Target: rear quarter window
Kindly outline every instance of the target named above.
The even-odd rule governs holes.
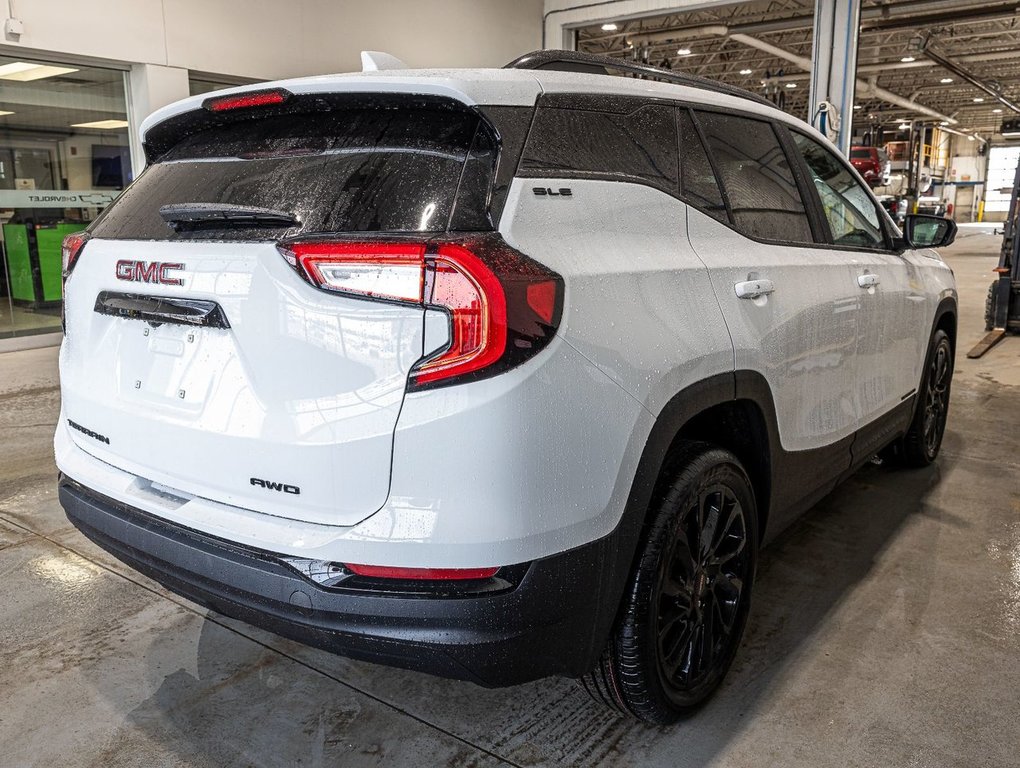
[[[587,178],[638,182],[676,196],[679,192],[677,149],[677,129],[672,106],[656,104],[636,104],[624,111],[612,111],[544,105],[540,102],[521,160],[520,175],[534,177]]]

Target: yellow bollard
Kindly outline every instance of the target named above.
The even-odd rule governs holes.
[[[977,222],[980,223],[983,221],[983,214],[985,205],[985,201],[983,199],[979,201],[978,205],[977,218]]]

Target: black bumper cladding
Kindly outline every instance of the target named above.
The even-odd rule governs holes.
[[[86,536],[124,562],[182,596],[218,612],[309,645],[354,658],[466,680],[490,687],[512,685],[552,675],[580,676],[594,665],[603,645],[614,610],[599,610],[605,552],[611,538],[514,569],[521,577],[503,590],[451,597],[363,589],[356,592],[320,587],[268,552],[245,548],[177,525],[99,495],[62,476],[58,494],[69,520]]]

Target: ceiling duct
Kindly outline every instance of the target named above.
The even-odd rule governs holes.
[[[947,58],[935,49],[931,42],[930,37],[921,44],[921,49],[928,58],[965,80],[989,95],[1008,108],[1020,115],[1020,106],[1005,96],[999,87],[981,79],[955,61]]]

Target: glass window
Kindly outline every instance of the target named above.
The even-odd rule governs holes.
[[[698,117],[707,139],[731,207],[734,227],[752,237],[768,240],[811,244],[813,237],[809,220],[787,157],[771,124],[755,119],[710,112],[697,112]]]
[[[520,166],[525,175],[574,178],[605,178],[639,182],[676,195],[679,187],[677,163],[677,135],[673,107],[645,104],[627,113],[608,112],[580,109],[540,106],[527,142]]]
[[[94,228],[94,236],[118,239],[243,239],[270,240],[305,232],[401,231],[446,231],[469,154],[481,129],[477,113],[441,100],[425,107],[418,99],[397,110],[398,100],[370,106],[345,106],[341,102],[333,109],[323,109],[323,97],[293,98],[287,112],[256,119],[243,114],[230,123],[218,120],[201,130],[190,130],[143,173]],[[162,205],[195,203],[273,209],[295,215],[297,225],[273,222],[253,227],[210,222],[172,229],[160,215]],[[485,179],[472,187],[483,201],[487,198],[493,155],[489,152],[487,167],[473,169]],[[158,141],[150,134],[150,145]]]
[[[800,133],[792,132],[794,140],[805,161],[821,203],[833,242],[838,245],[885,249],[886,243],[876,203],[865,187],[859,183],[842,162],[830,151],[817,142]]]
[[[702,211],[723,222],[729,222],[729,218],[720,190],[719,184],[693,120],[687,109],[679,109],[678,114],[679,142],[679,155],[681,175],[681,193],[683,198]]]
[[[83,229],[131,180],[124,71],[0,56],[0,265],[0,338],[59,330],[62,294],[60,245],[64,236]]]

